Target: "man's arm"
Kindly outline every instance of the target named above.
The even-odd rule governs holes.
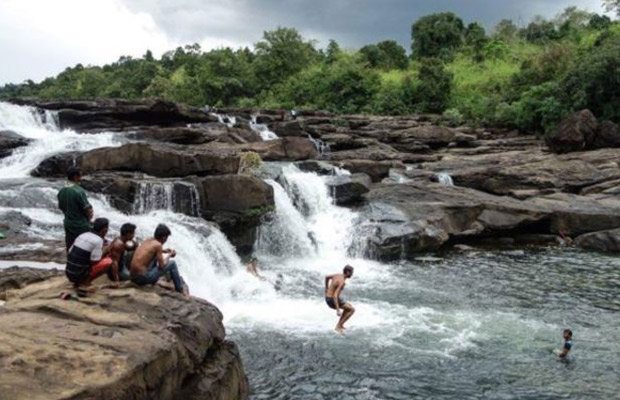
[[[330,281],[333,277],[333,275],[327,275],[325,278],[325,292],[327,293],[329,287],[329,283]]]
[[[334,302],[336,307],[337,315],[340,316],[341,314],[340,306],[339,301],[340,294],[342,289],[343,285],[342,283],[338,283],[334,293]]]
[[[84,211],[86,217],[87,217],[88,221],[91,221],[94,215],[93,207],[92,206],[88,201],[87,197],[84,191],[82,189],[80,192],[79,199],[80,205]]]
[[[166,266],[169,259],[168,255],[164,256],[164,252],[162,244],[158,244],[156,248],[156,256],[158,261],[159,267],[162,271]]]
[[[124,244],[120,241],[114,240],[110,247],[110,257],[113,261],[111,268],[115,283],[117,288],[120,286],[119,266],[120,264],[122,255],[124,251]]]

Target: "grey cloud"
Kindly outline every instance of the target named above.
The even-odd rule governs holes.
[[[315,0],[227,0],[125,0],[126,4],[134,10],[150,13],[162,29],[175,40],[182,42],[204,41],[209,42],[209,38],[225,39],[229,42],[242,44],[257,42],[264,31],[280,26],[295,27],[305,35],[323,42],[332,37],[346,47],[358,47],[365,44],[393,38],[408,47],[410,40],[410,27],[412,22],[421,16],[434,12],[445,11],[455,12],[467,21],[480,21],[489,29],[503,18],[509,18],[523,25],[538,13],[551,18],[569,5],[574,5],[594,11],[601,11],[600,0],[524,0],[518,1],[498,0]]]

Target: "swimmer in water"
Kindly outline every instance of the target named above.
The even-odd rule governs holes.
[[[267,279],[259,274],[258,271],[258,261],[256,258],[252,258],[250,263],[247,266],[246,270],[247,272],[263,281],[266,281]]]
[[[569,355],[572,348],[572,331],[569,329],[565,329],[563,332],[563,337],[565,341],[564,345],[562,350],[557,350],[557,354],[560,359],[565,359]]]
[[[352,277],[354,268],[348,265],[344,267],[342,274],[336,274],[325,276],[325,299],[328,306],[337,311],[337,316],[340,318],[334,330],[341,335],[343,334],[345,329],[344,325],[352,316],[355,312],[355,308],[349,303],[340,297],[341,293],[345,286],[346,280]]]

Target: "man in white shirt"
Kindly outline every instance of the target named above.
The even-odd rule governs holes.
[[[109,247],[105,246],[104,239],[108,231],[109,225],[109,221],[105,218],[98,218],[94,222],[92,231],[81,234],[75,241],[69,250],[67,257],[66,272],[67,277],[76,287],[80,291],[94,291],[94,287],[91,284],[92,281],[109,270],[112,265],[113,261],[107,254],[109,251]]]

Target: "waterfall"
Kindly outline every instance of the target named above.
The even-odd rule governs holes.
[[[443,172],[436,174],[436,175],[438,182],[446,186],[454,186],[453,180],[451,176],[448,173]]]
[[[330,152],[330,146],[324,142],[322,140],[313,138],[309,133],[307,136],[308,138],[314,145],[320,155],[323,155]]]
[[[230,128],[232,128],[236,125],[237,121],[237,119],[235,116],[225,115],[226,114],[210,113],[218,119],[218,122],[226,125]]]
[[[261,137],[263,141],[275,140],[279,138],[276,133],[270,130],[265,124],[261,124],[257,123],[257,116],[253,115],[251,119],[250,126],[252,130],[258,133]]]
[[[7,130],[12,131],[32,141],[29,145],[15,149],[10,156],[0,160],[0,177],[5,178],[23,178],[28,177],[30,172],[43,160],[55,154],[72,151],[86,151],[101,147],[116,146],[120,145],[112,133],[87,134],[82,135],[70,130],[63,130],[59,128],[57,113],[48,111],[43,112],[32,107],[21,106],[0,102],[0,130]]]
[[[140,182],[139,187],[134,203],[133,212],[137,214],[143,214],[157,210],[164,210],[177,212],[196,217],[200,214],[199,205],[200,200],[198,190],[194,184],[186,182]]]
[[[261,227],[257,249],[259,253],[277,256],[300,257],[315,255],[319,257],[330,257],[334,259],[342,259],[347,257],[349,248],[353,242],[353,229],[357,214],[346,208],[336,206],[329,192],[326,182],[326,178],[313,173],[303,172],[292,164],[283,168],[280,183],[268,181],[274,188],[276,204],[276,217]]]

